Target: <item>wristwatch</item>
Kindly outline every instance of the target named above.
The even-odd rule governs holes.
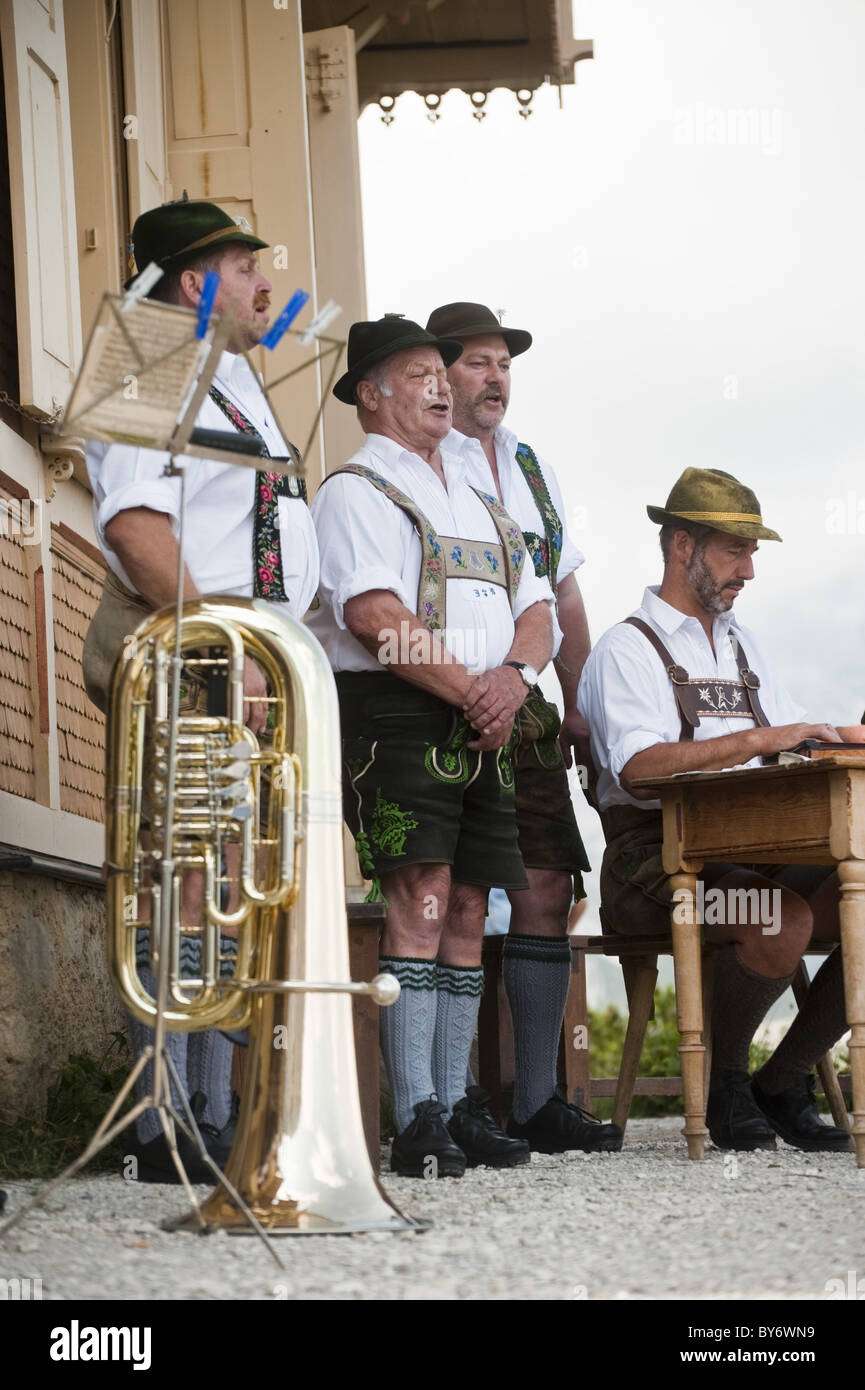
[[[531,666],[526,663],[515,661],[506,661],[502,664],[516,669],[527,686],[531,689],[535,687],[539,680],[539,673]]]

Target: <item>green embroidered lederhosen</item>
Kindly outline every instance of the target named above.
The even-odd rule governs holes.
[[[346,817],[353,832],[363,873],[373,880],[375,894],[380,873],[421,860],[451,862],[455,877],[468,882],[500,883],[508,887],[527,887],[513,828],[513,739],[491,759],[467,747],[474,734],[461,712],[384,670],[380,673],[336,673],[342,713],[345,766]],[[432,633],[445,635],[447,624],[447,579],[459,578],[505,589],[513,610],[527,550],[522,532],[495,497],[473,488],[494,523],[498,542],[477,541],[439,535],[421,508],[394,484],[372,469],[352,463],[328,476],[349,473],[367,480],[410,518],[422,548],[416,608],[419,619]],[[468,819],[453,821],[454,796],[467,811]],[[416,813],[413,797],[425,807],[424,814]],[[454,826],[459,826],[458,845],[453,848]],[[417,783],[421,768],[430,781]]]
[[[586,896],[581,874],[591,869],[577,826],[559,737],[561,722],[556,706],[536,690],[531,692],[518,714],[518,742],[515,751],[517,816],[524,862],[530,867],[565,870],[573,875],[576,901]],[[537,458],[529,444],[518,443],[515,459],[530,489],[543,523],[544,536],[524,530],[525,540],[538,577],[547,578],[557,599],[557,576],[563,545],[563,526]]]

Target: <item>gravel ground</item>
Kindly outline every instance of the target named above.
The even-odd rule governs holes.
[[[420,1181],[383,1175],[387,1190],[406,1213],[435,1223],[425,1234],[291,1237],[278,1243],[286,1269],[280,1272],[256,1239],[163,1232],[160,1223],[186,1209],[182,1190],[124,1182],[119,1176],[78,1177],[52,1196],[49,1210],[36,1212],[0,1242],[0,1278],[40,1277],[44,1299],[270,1299],[418,1300],[825,1299],[827,1280],[865,1277],[865,1169],[857,1170],[853,1154],[804,1154],[780,1143],[775,1153],[725,1155],[708,1145],[704,1163],[688,1162],[679,1119],[631,1121],[622,1154],[539,1156],[521,1170],[472,1170],[461,1180]],[[8,1183],[7,1216],[19,1206],[34,1184]]]

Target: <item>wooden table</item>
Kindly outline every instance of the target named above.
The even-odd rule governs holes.
[[[686,890],[690,898],[679,896],[680,910],[672,915],[676,992],[687,1145],[691,1159],[702,1159],[706,1135],[703,1078],[704,1055],[701,976],[701,927],[694,911],[697,875],[705,862],[716,860],[738,863],[836,864],[841,886],[840,925],[853,1098],[852,1130],[858,1167],[865,1167],[865,762],[841,755],[788,766],[775,765],[725,772],[691,773],[660,779],[642,779],[634,785],[654,791],[661,801],[663,813],[663,867],[670,876],[671,891]]]

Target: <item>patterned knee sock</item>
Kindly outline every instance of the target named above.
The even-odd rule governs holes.
[[[402,993],[396,1003],[380,1010],[380,1029],[381,1045],[393,1097],[394,1117],[397,1133],[401,1133],[415,1118],[414,1105],[430,1099],[435,1093],[432,1071],[432,1049],[436,1018],[436,962],[427,960],[381,956],[379,970],[395,975],[400,984]]]
[[[715,957],[712,1012],[712,1058],[710,1090],[720,1082],[721,1075],[725,1070],[749,1071],[749,1046],[756,1030],[771,1006],[783,993],[793,978],[792,974],[779,978],[762,977],[741,963],[734,945],[730,944],[719,951]]]
[[[566,937],[509,934],[503,945],[503,976],[513,1021],[515,1053],[515,1080],[512,1113],[516,1123],[524,1123],[554,1095],[556,1088],[556,1068],[559,1043],[570,974],[570,948]]]
[[[768,1095],[777,1094],[792,1085],[798,1077],[809,1073],[817,1062],[847,1030],[841,948],[834,950],[823,963],[810,986],[806,1001],[772,1056],[756,1075],[761,1089]]]
[[[197,1117],[200,1122],[221,1130],[227,1125],[231,1114],[231,1070],[235,1045],[215,1028],[189,1035],[187,1054],[186,1073],[189,1095],[194,1096],[196,1092],[202,1092],[206,1098],[206,1105],[202,1113]]]
[[[476,1029],[480,998],[483,991],[483,968],[444,965],[439,963],[437,969],[438,997],[433,1052],[433,1074],[436,1090],[449,1115],[457,1101],[465,1095],[469,1056]]]

